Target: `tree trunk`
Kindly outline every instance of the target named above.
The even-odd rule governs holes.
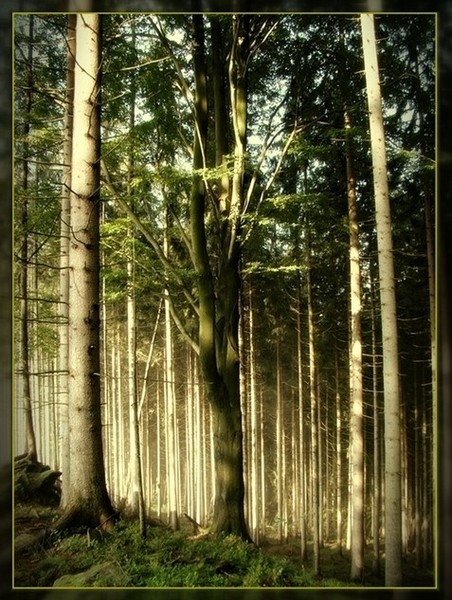
[[[315,339],[315,330],[312,300],[312,288],[310,258],[308,256],[307,279],[308,307],[309,354],[310,407],[311,413],[311,482],[312,516],[313,556],[313,571],[316,576],[320,576],[320,553],[319,524],[320,516],[319,493],[318,452],[318,415],[317,377],[316,368]],[[308,246],[308,251],[310,254],[310,249]]]
[[[377,54],[373,14],[362,14],[361,21],[369,115],[374,185],[379,272],[383,349],[384,409],[385,421],[385,550],[386,554],[385,567],[385,586],[399,586],[402,581],[401,514],[401,478],[400,433],[400,415],[397,324],[391,225],[385,141]]]
[[[145,503],[144,496],[140,435],[136,364],[136,313],[135,290],[135,242],[132,224],[128,225],[127,236],[130,242],[127,260],[127,340],[128,374],[129,420],[129,452],[131,468],[131,492],[132,496],[131,503],[133,512],[138,512],[141,536],[146,537]],[[133,194],[132,181],[135,165],[133,148],[130,149],[128,160],[127,183],[127,194],[131,199],[133,211]],[[135,127],[135,114],[136,92],[134,78],[131,79],[131,102],[129,110],[129,128],[132,135]],[[134,23],[132,20],[132,46],[134,50],[136,40]]]
[[[61,528],[76,523],[92,527],[109,527],[114,513],[106,488],[103,452],[100,398],[99,273],[99,195],[100,119],[100,69],[101,27],[100,16],[96,14],[78,14],[76,28],[76,46],[78,50],[76,59],[74,95],[74,127],[72,161],[71,206],[70,282],[69,327],[70,338],[69,353],[69,430],[71,454],[70,479],[65,510],[56,528]]]
[[[30,176],[28,158],[28,137],[30,133],[31,127],[29,118],[32,110],[33,68],[33,54],[34,20],[31,15],[29,25],[28,61],[29,67],[27,78],[28,88],[26,102],[26,116],[23,135],[24,141],[22,168],[22,202],[20,218],[23,236],[20,253],[19,292],[20,300],[21,336],[20,340],[21,348],[21,361],[23,388],[23,400],[25,416],[26,434],[26,451],[28,459],[36,462],[38,458],[36,438],[33,420],[32,397],[32,391],[30,369],[29,311],[28,279],[29,243],[28,221],[29,215],[29,182]]]
[[[250,466],[250,490],[251,502],[250,521],[251,535],[255,543],[259,545],[259,475],[258,452],[258,431],[257,408],[257,396],[255,366],[255,345],[253,303],[253,297],[251,287],[249,293],[249,368],[250,390],[250,421],[251,425],[250,430],[251,455]]]
[[[380,411],[378,397],[378,378],[377,355],[376,330],[375,302],[374,295],[373,276],[371,272],[370,277],[370,296],[371,318],[372,370],[373,421],[373,525],[372,529],[373,545],[373,552],[372,571],[374,575],[379,576],[380,572],[380,530],[381,508],[380,447]]]
[[[362,581],[364,564],[364,493],[363,400],[362,369],[361,310],[361,283],[360,260],[359,227],[356,200],[356,185],[352,159],[352,151],[350,135],[351,126],[350,117],[346,108],[344,115],[346,142],[345,146],[349,228],[350,298],[351,317],[350,322],[350,382],[351,420],[352,485],[353,513],[351,539],[351,569],[350,576],[352,581]]]
[[[299,412],[299,477],[300,483],[299,487],[300,527],[300,553],[302,562],[306,561],[307,555],[306,522],[306,513],[305,466],[305,429],[304,406],[303,383],[303,365],[302,342],[302,320],[301,285],[300,276],[298,273],[297,284],[297,308],[296,312],[297,316],[297,377]]]
[[[175,374],[173,358],[173,342],[168,290],[164,290],[164,297],[165,342],[165,384],[164,388],[165,392],[164,396],[165,400],[165,428],[167,455],[167,491],[168,523],[173,530],[179,530],[179,515],[178,508],[180,491],[178,484],[177,468],[176,417],[175,378]]]
[[[280,352],[280,336],[279,331],[276,334],[276,424],[276,433],[275,437],[276,445],[276,497],[277,501],[276,505],[277,509],[276,513],[277,531],[278,540],[281,545],[283,539],[283,485],[286,490],[286,483],[283,479],[283,442],[284,444],[283,431],[284,426],[283,419],[282,395],[281,386],[281,375]]]
[[[58,330],[59,340],[60,401],[62,405],[61,435],[68,443],[62,444],[62,478],[63,484],[59,507],[64,508],[66,504],[66,492],[69,486],[70,474],[70,456],[69,437],[67,433],[69,425],[68,418],[69,405],[68,394],[68,355],[69,341],[68,332],[69,292],[69,251],[70,229],[70,206],[72,159],[73,111],[75,55],[76,51],[75,45],[76,41],[75,31],[76,23],[76,15],[71,13],[68,17],[67,32],[67,50],[66,83],[64,126],[63,161],[62,193],[61,197],[60,250],[59,315],[60,323]]]
[[[204,31],[202,15],[193,15],[194,37],[195,111],[195,135],[193,157],[194,170],[190,209],[191,232],[195,270],[197,274],[199,305],[199,352],[201,369],[213,415],[215,471],[216,469],[214,510],[211,529],[213,533],[233,533],[245,539],[249,538],[244,516],[244,486],[243,475],[242,418],[241,414],[238,343],[239,303],[240,276],[239,271],[240,255],[237,237],[243,168],[243,156],[236,159],[240,165],[239,174],[234,174],[231,207],[233,203],[236,211],[230,218],[230,229],[223,239],[218,276],[218,292],[215,291],[213,275],[211,270],[204,218],[206,192],[204,182],[199,172],[205,165],[205,154],[207,130],[207,85],[204,52]],[[237,144],[244,147],[244,124],[246,120],[246,110],[244,104],[244,81],[241,75],[234,78],[233,100],[240,105],[240,110],[235,109],[236,120]],[[232,51],[231,61],[244,68],[237,60],[237,52]]]

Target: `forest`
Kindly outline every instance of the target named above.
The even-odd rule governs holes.
[[[14,16],[14,418],[15,576],[18,587],[432,587],[436,580],[436,334],[435,329],[436,67],[436,14],[294,14],[19,13]]]

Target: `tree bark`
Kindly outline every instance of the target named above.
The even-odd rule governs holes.
[[[111,527],[113,511],[106,487],[103,452],[100,398],[100,342],[99,327],[100,323],[99,296],[99,216],[100,100],[100,74],[101,20],[98,14],[78,14],[77,18],[76,35],[77,56],[75,69],[71,201],[71,240],[69,257],[70,277],[69,331],[70,335],[69,356],[69,430],[71,454],[70,479],[65,510],[57,525],[59,529],[74,523],[83,524],[90,527]]]
[[[385,566],[385,586],[399,586],[402,581],[401,510],[401,466],[400,443],[400,411],[397,324],[391,224],[384,129],[374,22],[374,17],[370,14],[362,14],[361,22],[369,116],[375,200],[375,211],[377,235],[383,350],[384,411],[385,419],[385,548],[386,555]]]
[[[371,272],[370,277],[370,297],[371,319],[372,371],[373,420],[373,507],[372,535],[373,539],[373,550],[372,571],[374,575],[379,576],[380,572],[380,530],[381,508],[380,445],[380,411],[378,395],[378,377],[377,356],[376,323],[373,275]]]
[[[302,316],[301,285],[300,276],[298,273],[297,282],[297,307],[296,311],[297,317],[297,377],[299,420],[299,484],[300,530],[300,554],[302,562],[306,561],[307,555],[306,514],[305,463],[305,447],[306,443],[305,438],[304,398],[303,391],[303,365],[302,342]]]
[[[20,251],[19,289],[20,303],[20,342],[23,391],[23,401],[25,417],[26,451],[28,459],[32,461],[37,461],[38,457],[36,437],[33,419],[31,375],[30,374],[30,347],[29,324],[29,230],[29,200],[30,174],[28,158],[29,148],[28,139],[31,129],[29,117],[31,113],[33,105],[32,91],[33,87],[33,54],[34,20],[31,15],[29,25],[28,59],[29,69],[27,77],[26,115],[23,134],[24,142],[22,166],[22,201],[20,213],[20,221],[22,229],[22,241]]]
[[[136,365],[136,312],[135,289],[135,242],[133,229],[130,223],[127,230],[127,236],[130,242],[127,260],[127,339],[128,373],[129,425],[129,452],[131,467],[131,478],[132,510],[138,513],[141,535],[146,538],[146,531],[145,508],[140,437],[139,414]],[[132,211],[133,209],[133,192],[132,183],[135,165],[133,148],[130,149],[128,159],[127,182],[127,194],[132,200]],[[132,135],[135,127],[136,93],[135,81],[132,77],[131,86],[131,98],[129,110],[129,128]],[[136,42],[135,26],[132,20],[132,46],[135,51]]]
[[[216,533],[233,533],[245,539],[250,539],[244,518],[244,498],[242,430],[242,419],[240,403],[240,390],[238,340],[240,278],[239,273],[240,250],[237,238],[241,192],[239,175],[234,175],[232,197],[236,212],[229,216],[230,229],[222,241],[221,256],[218,268],[218,288],[216,292],[209,256],[205,225],[205,211],[206,191],[204,182],[199,172],[205,165],[207,128],[207,83],[204,50],[204,28],[202,15],[193,15],[194,42],[193,51],[195,82],[195,134],[193,158],[194,171],[190,207],[191,233],[199,299],[199,354],[202,373],[213,416],[215,471],[215,499],[211,532]],[[243,144],[243,124],[246,120],[246,115],[243,111],[243,81],[240,77],[239,93],[242,110],[236,113],[238,130],[240,138],[237,144]],[[237,61],[236,51],[232,50],[231,61]]]
[[[75,41],[76,14],[68,14],[67,35],[66,92],[65,97],[63,158],[63,168],[60,223],[60,251],[59,312],[60,324],[58,329],[59,337],[59,350],[60,390],[62,406],[61,430],[63,438],[70,442],[67,433],[69,424],[68,419],[69,404],[68,395],[68,357],[69,339],[68,332],[69,292],[69,252],[70,230],[70,206],[72,159],[73,111],[75,55],[76,51]],[[63,482],[60,507],[64,509],[66,502],[66,491],[69,486],[70,450],[69,443],[62,444],[62,478]]]
[[[318,452],[318,409],[317,379],[316,364],[315,341],[315,329],[312,299],[312,281],[310,259],[308,256],[307,277],[308,309],[309,351],[309,371],[310,393],[311,429],[311,483],[312,505],[312,525],[313,547],[313,571],[316,576],[320,575],[320,531],[319,522],[320,518],[319,493]],[[308,242],[308,254],[311,251]]]
[[[356,199],[356,186],[352,158],[352,151],[350,135],[351,124],[349,112],[345,109],[344,118],[346,141],[345,147],[349,227],[350,299],[350,391],[351,413],[350,428],[351,432],[353,516],[351,538],[351,571],[350,576],[352,581],[362,581],[364,565],[364,451],[362,360],[361,318],[361,282],[359,228]]]

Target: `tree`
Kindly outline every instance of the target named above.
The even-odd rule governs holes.
[[[20,272],[19,276],[20,284],[21,347],[22,359],[23,397],[26,422],[26,452],[28,459],[35,462],[38,458],[37,445],[33,419],[30,365],[29,318],[29,261],[30,257],[28,224],[29,212],[29,204],[30,168],[28,162],[29,144],[27,139],[30,133],[30,120],[26,118],[24,128],[24,142],[22,168],[22,204],[21,209],[22,241],[20,253]],[[26,115],[30,116],[32,110],[33,96],[32,92],[34,80],[33,71],[33,41],[34,21],[31,17],[29,25],[28,62],[27,80]]]
[[[59,298],[60,302],[59,313],[60,317],[59,336],[59,351],[60,389],[63,405],[63,417],[61,425],[63,432],[63,437],[69,442],[69,438],[67,432],[69,422],[68,415],[69,410],[68,391],[68,359],[69,339],[68,322],[69,300],[69,268],[70,212],[71,208],[70,204],[72,161],[73,109],[75,54],[75,39],[76,15],[71,13],[68,17],[67,30],[67,46],[66,88],[64,115],[63,169],[61,199],[60,236],[60,267]],[[69,484],[70,452],[69,443],[65,443],[62,453],[62,472],[65,483]],[[66,491],[70,485],[63,485],[60,503],[63,509],[66,501]]]
[[[375,214],[377,234],[379,278],[383,351],[385,468],[385,554],[385,586],[399,586],[402,580],[401,511],[401,478],[399,374],[398,365],[397,323],[391,226],[385,140],[374,19],[372,14],[361,14],[361,23],[370,129],[375,203]]]
[[[351,581],[359,581],[363,579],[364,555],[364,452],[362,356],[361,321],[361,281],[360,258],[359,227],[356,200],[356,183],[352,159],[352,151],[350,135],[350,116],[346,108],[344,115],[346,140],[345,144],[346,160],[348,206],[350,239],[350,307],[351,311],[350,328],[350,374],[351,426],[352,480],[352,496],[353,500],[352,515],[351,556]]]
[[[216,485],[212,531],[216,533],[233,533],[249,540],[244,514],[244,498],[242,428],[241,418],[238,347],[240,247],[238,237],[243,188],[244,158],[246,135],[246,69],[248,34],[245,28],[246,17],[234,17],[233,44],[229,60],[229,83],[233,116],[235,148],[235,166],[229,203],[229,216],[222,241],[221,255],[218,266],[219,288],[217,296],[211,269],[206,233],[205,213],[206,189],[200,170],[205,166],[207,126],[207,85],[204,46],[203,16],[193,15],[193,54],[195,85],[195,135],[193,157],[194,172],[191,196],[190,210],[194,265],[196,270],[199,299],[199,352],[201,369],[209,400],[213,409]]]
[[[103,453],[100,396],[100,348],[99,259],[100,113],[100,83],[101,17],[96,14],[78,14],[76,25],[76,54],[74,84],[74,102],[70,222],[71,226],[71,240],[69,254],[69,330],[70,334],[69,355],[69,442],[71,450],[70,477],[65,510],[56,527],[61,528],[75,522],[80,522],[89,526],[109,528],[114,513],[106,488]]]

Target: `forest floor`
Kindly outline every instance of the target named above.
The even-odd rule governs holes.
[[[384,578],[371,575],[372,554],[369,548],[365,554],[365,578],[360,585],[349,583],[350,564],[348,550],[340,554],[336,545],[324,545],[320,553],[321,576],[317,577],[312,572],[312,551],[303,565],[296,540],[281,544],[269,536],[260,548],[232,536],[217,539],[205,534],[193,535],[192,525],[182,516],[181,531],[173,532],[163,524],[149,526],[146,539],[142,539],[136,521],[121,520],[115,527],[113,533],[103,538],[97,532],[73,531],[57,535],[49,532],[59,513],[57,507],[44,506],[35,502],[23,502],[15,506],[15,558],[14,563],[15,587],[122,587],[217,587],[288,587],[313,588],[384,587]],[[433,570],[416,568],[414,557],[408,557],[404,564],[404,586],[411,588],[434,587]]]

